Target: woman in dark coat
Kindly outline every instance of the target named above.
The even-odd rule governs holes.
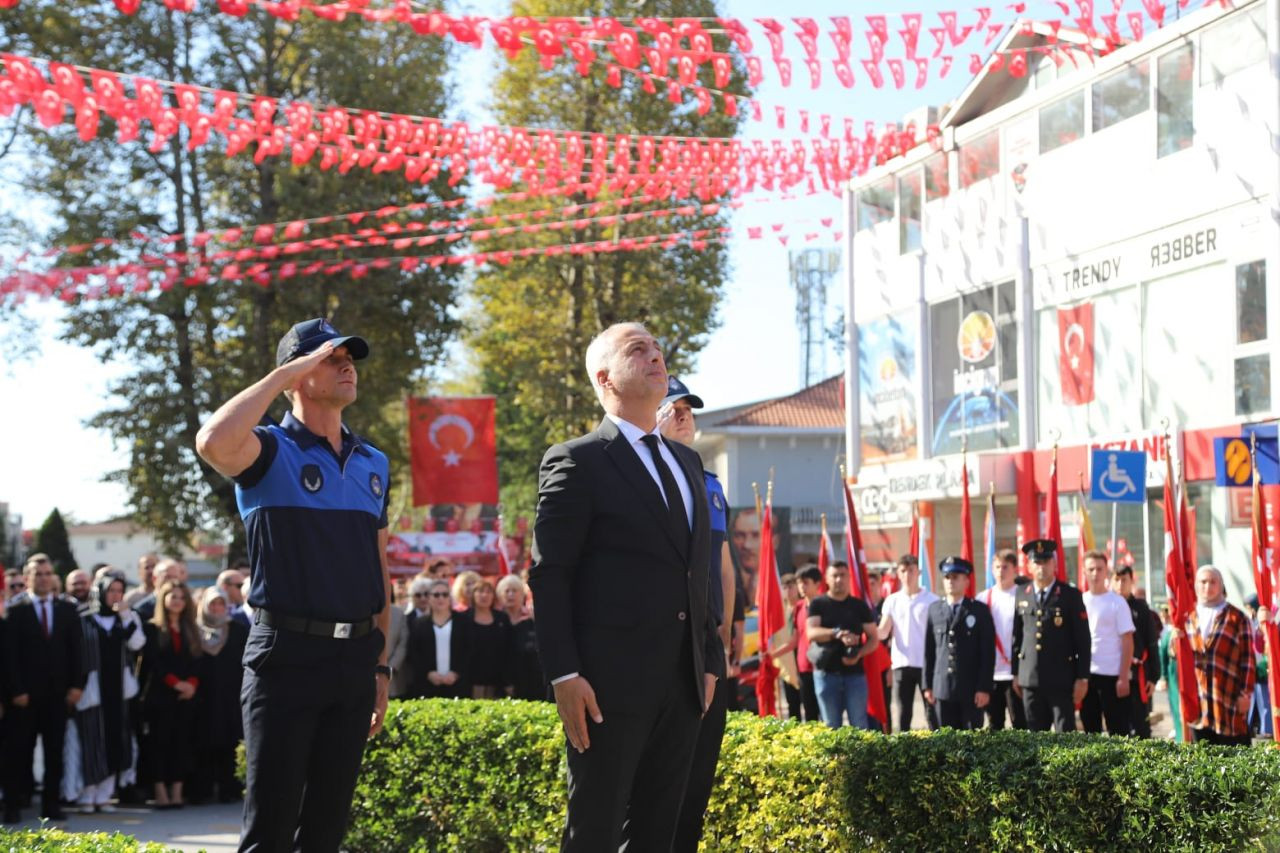
[[[472,597],[472,606],[466,615],[471,623],[467,655],[467,670],[473,699],[491,699],[506,695],[506,689],[510,683],[509,673],[511,654],[511,625],[506,613],[495,608],[496,594],[493,584],[485,578],[475,586]]]
[[[428,588],[429,614],[414,621],[410,637],[408,654],[414,681],[411,687],[411,696],[431,698],[461,698],[470,696],[466,660],[471,624],[465,614],[454,613],[451,605],[449,584],[442,580],[433,580]]]
[[[527,597],[527,586],[517,574],[504,576],[497,584],[498,599],[511,624],[509,675],[510,685],[508,692],[513,698],[527,700],[545,700],[549,699],[548,688],[541,669],[537,647],[532,614],[526,603]]]
[[[144,754],[150,766],[147,776],[154,784],[155,803],[158,808],[177,808],[183,806],[183,782],[190,766],[195,719],[195,699],[200,682],[198,670],[202,648],[196,624],[194,601],[186,584],[167,580],[156,594],[157,607],[148,627],[148,641],[144,651],[147,662],[147,678],[142,690],[146,746]]]
[[[216,784],[218,802],[228,803],[240,799],[242,790],[235,773],[235,751],[243,735],[240,695],[243,673],[242,659],[249,631],[242,623],[231,618],[228,598],[220,588],[210,587],[203,592],[198,610],[198,626],[200,631],[202,654],[199,667],[200,690],[197,707],[195,764],[192,775],[191,801],[196,802],[212,796]]]

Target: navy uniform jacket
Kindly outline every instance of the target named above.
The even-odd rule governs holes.
[[[1080,591],[1057,580],[1050,588],[1043,608],[1038,605],[1034,584],[1021,585],[1016,592],[1011,665],[1014,678],[1023,687],[1054,689],[1071,689],[1075,680],[1088,678],[1090,673],[1091,639],[1087,613]]]
[[[972,702],[975,692],[992,692],[995,661],[995,633],[993,619],[987,606],[973,599],[963,599],[953,620],[951,605],[942,599],[933,602],[928,612],[925,639],[925,660],[923,684],[933,691],[935,700]]]

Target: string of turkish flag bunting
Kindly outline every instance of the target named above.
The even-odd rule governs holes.
[[[474,127],[465,121],[329,106],[131,75],[5,53],[0,83],[0,116],[27,105],[45,129],[72,120],[82,141],[96,140],[104,117],[113,122],[119,144],[135,143],[150,126],[149,150],[161,151],[179,134],[190,151],[209,145],[218,135],[228,158],[250,153],[255,163],[287,156],[292,164],[348,173],[355,169],[402,173],[408,182],[427,183],[443,176],[453,186],[472,175],[497,190],[524,187],[506,198],[558,197],[573,192],[623,205],[629,200],[703,203],[696,216],[756,192],[837,192],[851,178],[924,142],[939,148],[938,128],[896,127],[819,114],[817,136],[811,135],[809,111],[773,105],[778,128],[797,123],[803,138],[763,140],[600,133],[490,125]],[[585,76],[603,67],[608,85],[620,86],[623,73],[639,76],[643,89],[682,105],[690,94],[698,112],[743,110],[762,121],[768,105],[723,90],[737,79],[757,87],[766,76],[752,33],[766,40],[778,80],[786,87],[793,82],[787,37],[799,43],[813,88],[822,82],[823,44],[830,41],[837,81],[853,87],[855,25],[851,17],[792,18],[789,25],[775,18],[575,18],[491,17],[415,11],[407,0],[376,6],[365,0],[319,3],[312,0],[217,0],[220,13],[241,17],[255,7],[277,18],[296,22],[303,12],[333,22],[354,15],[379,23],[408,25],[418,34],[481,48],[489,37],[511,60],[531,48],[547,69],[566,58]],[[308,225],[342,219],[357,224],[357,214],[339,214],[283,224],[284,243],[275,243],[277,223],[194,234],[184,252],[143,253],[131,263],[99,264],[46,272],[21,268],[0,281],[0,297],[53,296],[70,300],[245,279],[261,285],[302,275],[363,275],[395,265],[404,272],[445,264],[507,264],[516,258],[719,245],[732,233],[726,228],[675,230],[665,234],[453,254],[411,254],[407,250],[563,229],[608,228],[640,218],[686,215],[687,206],[539,222],[551,210],[508,214],[505,227],[469,228],[488,218],[396,225],[300,240]],[[908,67],[916,70],[916,86],[924,86],[933,59],[946,75],[956,56],[944,52],[970,45],[988,49],[1028,5],[1010,2],[998,14],[992,7],[936,12],[937,26],[928,26],[923,13],[904,13],[864,16],[868,58],[859,60],[873,87],[886,85],[882,64],[897,88],[905,86]],[[1063,17],[1018,21],[1022,34],[1041,33],[1047,42],[1034,48],[970,55],[970,72],[1006,70],[1016,77],[1027,73],[1027,51],[1077,63],[1076,53],[1091,60],[1126,42],[1117,25],[1124,0],[1112,0],[1115,13],[1096,16],[1093,0],[1052,1]],[[290,258],[297,253],[388,246],[404,254],[303,263]],[[1144,12],[1127,13],[1132,38],[1142,38],[1147,22],[1162,27],[1166,7],[1158,0],[1142,0]],[[821,230],[781,235],[782,223],[746,227],[747,239],[762,239],[769,227],[780,242],[825,239]],[[106,236],[92,242],[45,253],[42,257],[88,252],[120,242]],[[238,243],[249,232],[255,245],[208,252],[210,242]],[[193,12],[196,0],[162,0],[170,11]],[[136,14],[142,0],[115,0],[121,13]],[[934,39],[930,56],[921,43],[926,32]],[[14,7],[19,0],[0,0],[0,8]]]

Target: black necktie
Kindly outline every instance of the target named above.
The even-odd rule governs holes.
[[[654,434],[647,434],[641,439],[648,448],[655,464],[666,500],[670,526],[682,550],[687,550],[690,538],[689,522],[679,487],[669,467],[659,451],[659,437]]]
[[[1044,608],[1045,604],[1049,590],[1045,589],[1038,592],[1038,608]]]

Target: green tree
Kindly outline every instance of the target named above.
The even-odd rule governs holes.
[[[301,275],[264,285],[228,282],[77,303],[70,310],[63,337],[130,366],[125,376],[107,389],[113,400],[90,423],[107,430],[129,453],[128,467],[110,476],[127,486],[134,518],[174,548],[198,528],[234,536],[233,557],[243,549],[232,484],[197,459],[193,443],[200,424],[217,406],[274,368],[276,342],[295,321],[327,315],[340,330],[365,334],[374,352],[361,367],[361,394],[348,420],[391,456],[395,483],[407,484],[402,395],[431,372],[457,325],[447,312],[455,297],[458,268],[449,265],[402,272],[395,263],[359,278]],[[276,20],[254,5],[243,19],[221,14],[212,2],[185,16],[146,2],[134,17],[121,17],[109,3],[72,4],[33,0],[7,12],[0,26],[0,44],[5,50],[94,67],[279,98],[282,107],[291,99],[417,115],[445,115],[452,97],[443,72],[450,66],[446,40],[420,37],[405,27],[368,23],[355,15],[342,22]],[[174,251],[206,252],[190,240],[195,232],[458,198],[465,186],[448,186],[446,174],[427,184],[409,182],[403,174],[318,169],[318,153],[309,165],[293,166],[287,154],[255,164],[250,152],[228,159],[219,144],[189,151],[185,126],[156,154],[147,150],[152,131],[146,124],[138,143],[117,144],[113,122],[105,118],[96,140],[82,144],[68,125],[45,131],[30,122],[22,140],[22,189],[52,212],[54,223],[44,238],[56,246],[139,232],[180,235]],[[102,245],[65,262],[79,265],[130,260],[139,250]],[[361,257],[402,254],[389,247],[348,250]],[[431,209],[431,219],[457,218],[464,211]],[[349,223],[340,221],[312,234],[343,230]]]
[[[47,554],[52,562],[59,576],[65,578],[67,574],[79,568],[71,551],[66,525],[58,509],[54,508],[38,529],[36,534],[33,552]]]
[[[563,440],[595,425],[601,412],[586,378],[583,360],[588,343],[600,331],[617,321],[643,321],[664,344],[670,371],[686,371],[716,325],[716,311],[729,270],[727,247],[714,243],[699,252],[686,243],[669,250],[522,258],[478,272],[474,285],[477,308],[465,337],[476,353],[483,391],[497,395],[500,472],[508,515],[532,511],[539,458],[549,442]],[[639,77],[624,73],[620,88],[609,86],[602,61],[590,76],[581,76],[570,61],[560,61],[551,72],[542,68],[534,51],[526,50],[513,63],[504,59],[495,84],[494,111],[502,123],[609,134],[645,134],[696,137],[733,137],[741,120],[716,108],[700,117],[692,103],[673,105],[664,97],[644,92]],[[632,237],[722,226],[728,214],[698,214],[591,226],[581,230],[545,232],[537,238],[545,245]],[[608,0],[592,12],[599,15],[713,18],[719,15],[713,0]],[[512,14],[547,16],[580,14],[580,6],[563,0],[525,0],[513,4]],[[739,67],[730,91],[742,97],[745,75]],[[558,203],[583,205],[596,200],[579,193]],[[699,83],[712,88],[711,70],[705,68]],[[729,51],[728,40],[716,35],[716,50]],[[525,204],[524,209],[549,206],[545,199]],[[672,199],[661,199],[653,207],[670,207]],[[516,205],[501,204],[496,210],[520,209]]]

